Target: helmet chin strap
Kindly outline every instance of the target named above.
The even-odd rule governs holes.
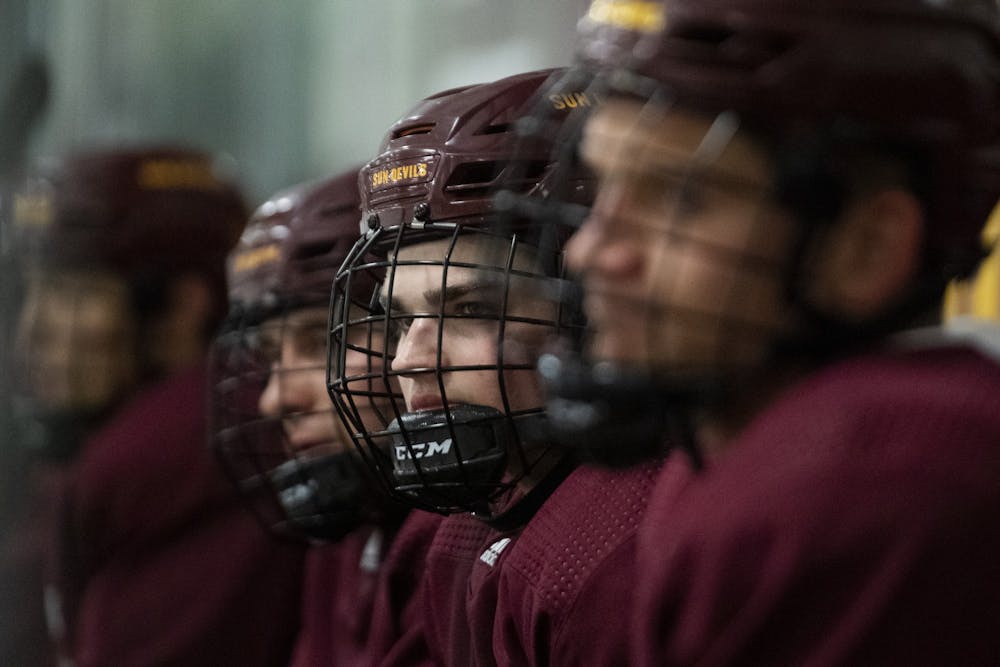
[[[304,534],[311,539],[322,542],[336,542],[362,524],[363,482],[349,457],[354,455],[346,452],[309,460],[293,459],[282,464],[271,471],[268,476],[281,506],[292,528]]]
[[[500,494],[516,485],[517,479],[505,479],[510,462],[518,460],[510,449],[516,445],[534,452],[551,442],[547,417],[543,412],[511,417],[490,406],[462,404],[441,410],[406,413],[389,425],[388,432],[392,434],[391,450],[393,489],[413,503],[439,513],[470,512],[487,520],[493,517],[491,505]]]
[[[312,540],[323,543],[337,542],[364,523],[393,523],[405,510],[391,501],[380,503],[381,491],[375,488],[367,470],[352,450],[306,460],[298,459],[290,460],[273,469],[268,476],[271,485],[292,529]]]
[[[664,456],[670,449],[679,448],[687,454],[696,471],[704,466],[694,427],[693,412],[700,406],[716,401],[722,394],[721,384],[714,379],[696,378],[668,385],[657,382],[648,372],[603,364],[590,364],[577,354],[544,354],[537,365],[549,395],[547,410],[556,439],[580,453],[581,458],[608,467],[619,468],[632,466]]]
[[[86,409],[78,408],[69,408],[58,410],[42,408],[34,399],[21,398],[14,401],[15,424],[18,431],[16,439],[25,450],[43,460],[58,463],[65,463],[74,460],[85,445],[87,439],[112,411],[113,407],[107,406]]]

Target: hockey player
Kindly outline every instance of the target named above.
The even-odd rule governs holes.
[[[15,235],[26,269],[28,290],[19,320],[18,359],[22,366],[23,418],[38,426],[40,449],[64,461],[52,494],[59,494],[47,602],[51,631],[65,658],[80,666],[117,664],[272,665],[286,662],[294,634],[301,577],[301,550],[269,542],[240,507],[205,445],[205,357],[209,341],[226,310],[224,262],[246,218],[241,198],[232,184],[221,178],[209,154],[168,146],[77,152],[38,170],[16,200]]]
[[[622,473],[579,468],[551,441],[535,364],[545,344],[560,332],[580,328],[576,311],[562,306],[561,237],[544,235],[546,227],[528,215],[501,216],[492,199],[500,184],[516,195],[548,195],[552,139],[592,101],[559,73],[539,72],[449,91],[425,99],[389,129],[379,155],[362,170],[363,237],[336,279],[342,293],[371,271],[383,273],[366,314],[356,315],[335,304],[332,348],[342,347],[356,328],[384,327],[385,334],[366,349],[372,358],[387,360],[379,373],[353,373],[344,359],[332,359],[331,393],[350,418],[354,404],[382,391],[391,406],[380,428],[367,427],[355,414],[356,439],[369,462],[402,500],[447,514],[429,549],[424,583],[426,636],[436,664],[588,664],[597,657],[624,665],[626,628],[620,611],[632,591],[634,534],[656,472],[655,464]],[[564,182],[561,198],[583,207],[589,200],[589,181],[582,177]],[[515,122],[538,103],[546,109],[532,135],[519,140]],[[399,394],[390,390],[390,381],[399,381]]]
[[[689,480],[663,475],[640,531],[632,664],[992,664],[1000,651],[994,620],[1000,611],[996,564],[1000,546],[1000,477],[997,350],[976,339],[954,340],[936,323],[946,280],[971,273],[983,253],[978,233],[1000,194],[1000,26],[996,2],[665,0],[663,29],[607,74],[607,98],[584,128],[579,152],[600,179],[592,214],[567,246],[567,264],[582,277],[592,331],[582,359],[565,355],[542,360],[566,434],[605,459],[625,463],[653,455],[666,443],[684,445],[703,471]]]
[[[406,550],[414,532],[433,530],[441,517],[416,512],[394,545],[406,507],[392,501],[364,467],[326,391],[326,376],[329,300],[334,275],[358,237],[358,172],[356,168],[328,179],[278,192],[255,211],[229,261],[230,318],[213,346],[213,446],[226,470],[266,527],[281,537],[303,539],[315,545],[307,552],[301,623],[292,665],[374,664],[409,628],[402,615],[422,572],[420,558],[386,557],[392,547]],[[380,361],[347,348],[346,363],[352,373],[378,373]],[[362,419],[370,423],[386,404],[373,400],[358,408]],[[367,333],[350,345],[373,344]],[[361,278],[358,289],[374,284]],[[385,591],[379,589],[379,577],[385,579]]]

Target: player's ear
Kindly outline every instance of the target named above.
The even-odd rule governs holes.
[[[919,267],[923,241],[923,209],[913,194],[901,189],[887,189],[853,200],[824,238],[824,247],[817,252],[817,271],[814,297],[824,310],[857,322],[872,317],[902,295]]]

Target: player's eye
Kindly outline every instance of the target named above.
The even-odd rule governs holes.
[[[678,216],[682,218],[689,218],[694,217],[703,212],[705,207],[704,198],[698,188],[689,185],[682,188],[676,192],[673,198],[673,209]]]
[[[705,210],[705,201],[703,189],[689,180],[684,179],[673,173],[663,173],[650,176],[640,182],[640,190],[647,200],[657,200],[679,221],[697,216]]]
[[[273,330],[267,329],[248,335],[247,340],[247,346],[261,361],[269,365],[280,361],[280,346],[278,342],[278,338]]]
[[[327,334],[325,324],[319,323],[314,323],[298,327],[294,334],[294,343],[297,355],[308,358],[320,358],[326,356],[327,342]]]
[[[494,319],[498,317],[499,313],[499,309],[496,303],[481,300],[479,301],[464,301],[454,304],[452,310],[452,314],[464,317],[475,318],[485,318]]]

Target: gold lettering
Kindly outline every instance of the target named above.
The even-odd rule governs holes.
[[[663,7],[660,2],[633,0],[594,0],[588,12],[588,18],[595,23],[609,25],[628,30],[652,33],[661,31],[665,25],[665,17]]]
[[[49,226],[53,219],[53,207],[51,199],[47,196],[31,195],[16,195],[14,199],[14,225],[20,228],[41,227]]]
[[[594,105],[586,93],[580,92],[574,92],[572,93],[555,93],[550,95],[549,99],[552,104],[554,110],[574,109],[580,107],[589,107]]]
[[[145,160],[139,166],[137,177],[138,184],[141,188],[155,190],[180,188],[202,190],[215,190],[221,186],[212,171],[211,165],[206,160],[176,159]]]
[[[233,262],[233,269],[237,274],[255,269],[265,264],[275,262],[280,259],[280,247],[276,244],[271,244],[246,251],[235,256]]]
[[[375,189],[405,181],[426,177],[429,172],[427,162],[418,162],[379,170],[372,172],[370,176],[371,187]]]

